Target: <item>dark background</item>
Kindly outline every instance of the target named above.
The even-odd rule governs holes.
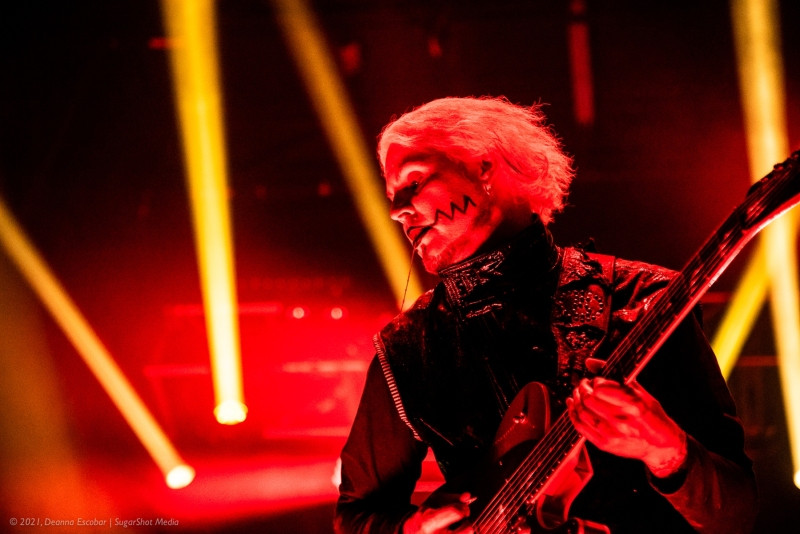
[[[150,0],[50,2],[32,0],[4,3],[0,36],[0,194],[182,453],[198,467],[197,490],[164,491],[160,474],[78,356],[3,255],[0,296],[4,399],[11,407],[3,421],[5,474],[21,471],[16,454],[47,457],[48,447],[70,451],[84,504],[39,504],[19,499],[6,505],[7,516],[96,514],[141,516],[173,514],[191,529],[328,532],[333,484],[307,484],[331,471],[353,413],[371,350],[370,337],[394,312],[394,301],[267,0],[221,0],[216,5],[239,300],[264,304],[242,317],[243,366],[251,418],[237,428],[221,428],[210,421],[211,397],[202,323],[195,312],[201,300],[160,4]],[[392,117],[436,97],[492,94],[523,104],[541,103],[579,169],[569,205],[551,229],[563,245],[594,239],[600,251],[678,268],[742,198],[750,182],[728,4],[723,1],[587,2],[595,112],[592,125],[579,125],[574,116],[567,28],[576,22],[567,1],[445,1],[331,0],[312,3],[340,69],[363,135],[371,148],[381,127]],[[756,461],[763,499],[758,532],[773,532],[800,522],[800,491],[793,484],[768,314],[761,315],[731,381],[748,434],[748,447]],[[793,26],[800,14],[796,1],[780,2],[790,148],[799,147],[800,41]],[[749,247],[717,284],[706,308],[709,334],[745,262]],[[37,464],[35,479],[41,492],[64,485],[60,472]],[[346,319],[334,324],[324,316],[333,305],[347,309]],[[310,311],[307,322],[292,321],[287,312],[299,305]]]

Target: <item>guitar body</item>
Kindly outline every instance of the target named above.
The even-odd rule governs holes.
[[[540,438],[550,429],[551,421],[550,393],[544,384],[533,382],[526,385],[516,396],[505,415],[498,430],[493,449],[495,459],[504,471],[509,468],[515,469],[523,457]],[[593,472],[586,448],[582,446],[577,448],[565,461],[565,467],[549,480],[537,502],[529,504],[527,515],[535,519],[539,527],[550,530],[568,522],[570,505],[592,476]]]
[[[485,508],[489,498],[498,487],[507,481],[509,475],[515,472],[534,444],[550,430],[551,421],[550,394],[546,386],[540,383],[533,382],[526,385],[515,397],[501,422],[495,437],[488,466],[478,471],[478,477],[465,484],[444,484],[425,501],[426,506],[438,506],[451,501],[465,489],[478,498],[471,506],[471,515],[475,516]],[[593,473],[586,448],[582,446],[575,449],[565,461],[563,468],[550,478],[539,499],[525,503],[509,524],[506,509],[497,521],[507,525],[503,532],[530,532],[603,534],[609,532],[607,528],[601,525],[569,517],[569,509],[573,501],[588,482]]]

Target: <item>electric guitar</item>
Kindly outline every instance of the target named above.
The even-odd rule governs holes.
[[[501,426],[497,436],[525,427],[521,434],[527,447],[533,441],[533,448],[526,448],[521,459],[506,459],[520,447],[509,447],[496,454],[495,470],[502,474],[491,498],[478,498],[471,506],[471,521],[474,531],[479,534],[515,533],[527,516],[533,515],[544,530],[557,529],[561,532],[609,532],[605,526],[592,524],[569,525],[568,507],[592,475],[584,447],[585,439],[574,428],[567,414],[563,413],[551,425],[547,408],[549,396],[544,386],[533,382],[524,388],[511,405]],[[613,351],[598,376],[631,383],[678,325],[687,315],[745,245],[765,226],[800,202],[800,151],[796,151],[784,162],[775,166],[771,172],[751,187],[745,199],[710,237],[676,277],[668,285],[646,313]],[[555,486],[573,488],[566,492],[553,490]]]

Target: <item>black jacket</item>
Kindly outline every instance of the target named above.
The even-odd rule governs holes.
[[[428,447],[432,448],[447,482],[467,480],[489,451],[502,416],[515,393],[532,380],[546,384],[553,395],[552,406],[558,412],[571,388],[572,374],[583,367],[565,361],[552,326],[563,291],[555,289],[566,281],[593,281],[592,259],[561,272],[564,251],[554,246],[546,229],[537,223],[510,244],[442,271],[442,282],[376,336],[377,356],[370,367],[360,407],[342,454],[342,481],[336,513],[336,532],[398,532],[405,517],[414,510],[409,501]],[[685,469],[669,480],[654,479],[641,462],[612,456],[587,444],[594,474],[570,509],[571,515],[605,524],[615,533],[748,532],[756,515],[754,478],[751,463],[744,452],[743,432],[714,356],[694,316],[678,328],[637,379],[689,435],[689,458]],[[575,338],[579,353],[589,336],[593,357],[606,355],[640,317],[644,309],[675,274],[651,265],[617,259],[604,291],[609,297],[605,303],[586,302],[593,294],[580,291],[570,310],[588,320],[603,311],[608,319],[605,333],[584,328]]]

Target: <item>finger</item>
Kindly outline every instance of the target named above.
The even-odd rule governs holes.
[[[566,410],[569,417],[571,421],[575,424],[578,419],[576,405],[575,400],[571,397],[566,398]]]
[[[567,399],[567,405],[570,412],[570,416],[574,423],[593,426],[599,417],[586,403],[590,396],[591,395],[582,395],[577,387],[573,392],[573,396]]]
[[[436,532],[450,526],[459,521],[468,515],[468,509],[463,511],[463,506],[450,505],[440,508],[426,510],[423,515],[422,532]]]
[[[605,360],[594,358],[587,358],[585,361],[585,365],[588,372],[593,375],[596,375],[602,372],[606,364]]]
[[[581,395],[589,394],[593,391],[594,379],[582,378],[575,389],[576,392]]]
[[[631,421],[631,415],[618,405],[606,402],[598,398],[596,391],[590,384],[586,385],[581,385],[573,392],[573,396],[567,402],[571,418],[576,427],[580,429],[591,429],[585,433],[601,434],[610,438],[624,436],[627,431],[626,425]]]
[[[632,399],[626,399],[618,398],[615,393],[610,393],[606,391],[601,392],[601,388],[612,387],[608,386],[594,387],[591,386],[587,387],[577,387],[573,395],[579,411],[584,410],[589,410],[596,416],[600,416],[604,418],[614,417],[620,415],[623,407],[627,407],[630,403]],[[612,399],[610,402],[609,397]]]
[[[593,426],[593,420],[586,410],[581,407],[580,403],[576,402],[573,398],[568,398],[567,401],[568,415],[571,421],[577,430],[582,433],[584,428]]]
[[[612,416],[616,413],[621,412],[623,406],[627,406],[628,403],[624,403],[620,401],[616,402],[609,402],[604,398],[599,396],[596,391],[591,394],[582,396],[581,401],[582,408],[592,411],[596,414],[606,417]]]
[[[654,397],[643,387],[635,380],[630,382],[627,387],[635,394],[641,398],[646,400],[653,399],[654,401]]]
[[[586,378],[582,379],[577,388],[580,395],[584,396],[589,395],[612,401],[621,396],[627,395],[634,396],[634,392],[628,387],[614,380],[608,379],[601,377],[595,377],[590,379]]]
[[[571,396],[575,405],[575,409],[579,412],[586,408],[586,404],[587,400],[591,399],[594,394],[592,383],[589,379],[583,378],[574,389]]]
[[[595,412],[595,408],[597,401],[593,398],[594,392],[589,381],[583,379],[573,391],[569,404],[575,416],[582,421],[589,424],[595,419],[599,417],[599,414]]]
[[[644,400],[653,399],[652,395],[637,382],[635,381],[625,384],[612,380],[597,377],[592,380],[592,388],[601,397],[608,397],[608,400],[613,402],[613,399],[623,396],[628,396],[634,399],[640,399]]]
[[[573,399],[568,399],[569,415],[573,423],[577,427],[585,427],[596,428],[600,426],[604,420],[604,416],[592,409],[582,402],[578,402]]]
[[[631,388],[617,381],[598,377],[597,377],[592,380],[592,388],[596,395],[611,402],[615,402],[617,399],[627,397],[632,397],[636,396],[636,392]]]
[[[573,420],[573,424],[576,430],[589,441],[601,448],[610,440],[606,433],[601,428],[602,423],[593,421],[587,422],[581,419]]]
[[[477,500],[477,497],[472,496],[469,492],[463,492],[459,497],[459,501],[467,505],[471,504]]]
[[[629,386],[619,384],[611,381],[608,381],[594,386],[592,396],[597,405],[598,409],[602,409],[602,404],[615,407],[627,415],[637,417],[641,415],[646,409],[651,398],[647,392],[640,388],[636,389]]]
[[[572,421],[575,429],[589,441],[601,449],[614,454],[630,457],[634,456],[643,443],[643,430],[639,427],[637,419],[605,419],[598,417],[593,419],[587,414]]]
[[[595,441],[601,438],[606,442],[610,440],[631,437],[639,437],[641,432],[638,418],[632,418],[619,407],[598,401],[591,397],[587,397],[580,404],[571,398],[567,400],[570,418],[576,428],[588,437]]]

